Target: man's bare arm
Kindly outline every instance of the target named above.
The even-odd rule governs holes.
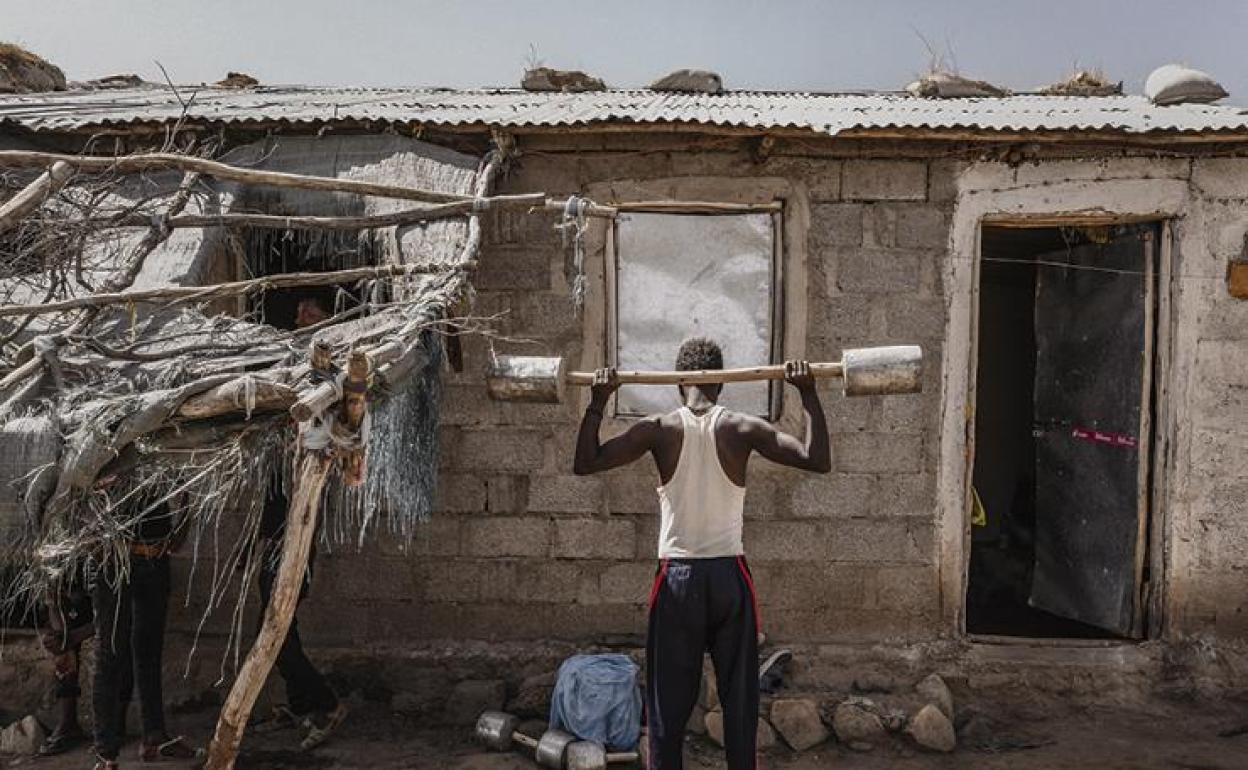
[[[778,429],[764,420],[751,417],[746,421],[746,429],[752,448],[765,458],[782,465],[819,473],[828,473],[831,469],[831,457],[826,420],[808,364],[804,361],[786,362],[786,381],[795,386],[800,394],[805,416],[805,439],[801,440]]]
[[[604,410],[609,397],[618,387],[614,369],[603,369],[595,372],[595,381],[591,389],[591,400],[582,419],[578,435],[573,470],[576,475],[586,475],[608,470],[628,464],[640,458],[650,451],[657,441],[660,432],[657,418],[648,418],[631,426],[622,434],[611,439],[604,443],[600,443],[599,432]]]

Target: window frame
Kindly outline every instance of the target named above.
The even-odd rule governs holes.
[[[772,201],[780,207],[775,210],[748,212],[735,210],[713,211],[704,209],[649,211],[643,213],[667,216],[735,217],[766,213],[770,216],[772,232],[771,270],[768,297],[770,317],[770,333],[768,343],[768,364],[777,364],[784,361],[787,302],[785,264],[786,243],[785,230],[787,201],[778,197]],[[610,219],[608,225],[604,246],[604,261],[605,337],[604,341],[605,357],[608,366],[618,366],[619,338],[619,272],[621,263],[618,244],[619,232],[619,219]],[[783,401],[784,389],[773,380],[768,386],[767,413],[758,416],[777,423],[783,414]],[[619,411],[618,396],[613,396],[609,412],[613,418],[623,420],[642,420],[646,415]],[[620,216],[627,216],[629,212],[622,212]]]

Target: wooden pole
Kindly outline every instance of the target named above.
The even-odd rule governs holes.
[[[0,208],[0,234],[8,231],[29,214],[41,206],[46,199],[60,190],[73,174],[73,169],[69,164],[57,161],[45,172],[7,201]]]
[[[187,399],[178,409],[177,416],[185,420],[198,420],[246,411],[249,383],[244,376]],[[252,402],[251,411],[256,412],[280,411],[287,409],[296,399],[296,391],[288,385],[253,376],[250,386]]]
[[[783,210],[783,204],[778,201],[759,203],[740,203],[705,201],[654,201],[614,202],[607,204],[600,204],[586,200],[583,212],[586,216],[604,218],[615,218],[622,213],[736,214],[759,213],[775,213]],[[567,210],[567,200],[547,199],[542,206],[547,210],[561,212]]]
[[[344,393],[339,405],[339,418],[350,431],[359,431],[367,408],[368,383],[371,367],[367,357],[362,351],[352,350],[348,357],[345,380],[343,386]],[[360,446],[352,449],[341,458],[343,482],[350,487],[358,487],[364,484],[366,464],[366,446]]]
[[[284,216],[244,213],[226,213],[211,215],[182,215],[170,218],[163,223],[172,229],[182,228],[224,226],[278,229],[343,230],[357,230],[409,225],[466,215],[475,211],[542,206],[546,200],[544,193],[533,193],[464,200],[432,206],[370,216]],[[114,227],[151,227],[151,216],[132,214],[116,219],[105,218],[97,220],[100,225]]]
[[[679,385],[710,384],[785,379],[785,365],[766,365],[766,366],[712,370],[664,371],[617,371],[618,381],[622,384],[672,384]],[[833,378],[842,376],[843,368],[840,362],[810,363],[811,374],[817,378]],[[582,386],[593,384],[594,372],[573,372],[567,374],[567,384]]]
[[[274,289],[301,286],[330,285],[371,279],[448,271],[458,269],[473,270],[477,264],[406,264],[356,268],[330,272],[282,274],[238,281],[204,286],[170,286],[141,290],[94,294],[41,304],[9,305],[0,306],[0,317],[26,314],[45,314],[85,307],[97,307],[154,301],[193,300],[208,300],[243,294],[259,289]]]
[[[316,530],[321,495],[330,467],[330,461],[316,453],[303,454],[299,462],[286,523],[279,569],[271,598],[257,639],[249,652],[225,701],[208,752],[204,770],[233,770],[246,725],[257,698],[271,670],[278,652],[285,639],[295,612]]]
[[[179,169],[220,179],[250,184],[331,192],[343,192],[389,198],[438,203],[464,200],[467,196],[362,181],[242,168],[198,157],[166,153],[155,153],[108,157],[79,156],[31,151],[7,150],[0,152],[0,167],[47,167],[57,162],[62,162],[81,171],[127,173],[167,169]]]
[[[335,404],[339,399],[338,387],[333,382],[322,382],[300,393],[298,400],[290,407],[291,417],[300,422],[304,422]],[[406,350],[406,345],[396,341],[389,341],[368,350],[353,351],[352,356],[361,356],[367,364],[367,372],[375,371],[380,367],[398,360]]]
[[[914,344],[844,350],[840,362],[808,363],[810,374],[815,378],[842,378],[846,396],[891,395],[921,392],[923,350]],[[557,403],[563,401],[565,385],[588,386],[593,384],[595,374],[591,372],[566,372],[562,357],[498,355],[491,360],[486,375],[488,395],[496,400],[546,403]],[[784,379],[786,375],[785,365],[766,365],[754,367],[708,370],[670,371],[616,371],[616,381],[620,384],[698,385]]]

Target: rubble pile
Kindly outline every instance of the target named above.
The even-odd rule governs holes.
[[[955,751],[960,733],[954,726],[959,717],[952,691],[940,675],[932,673],[910,686],[897,687],[892,683],[868,678],[854,681],[854,694],[829,698],[822,693],[763,694],[757,733],[757,746],[760,751],[785,749],[798,752],[839,747],[861,753],[887,749],[904,755],[919,751],[946,753]],[[503,709],[523,720],[519,731],[536,738],[545,733],[556,675],[551,671],[530,675],[509,687],[503,680],[464,680],[455,685],[444,704],[444,722],[467,725],[484,710]],[[704,664],[701,690],[687,726],[688,734],[702,737],[708,747],[724,745],[724,716],[710,660]],[[960,719],[982,733],[985,722],[970,709],[964,709]]]
[[[521,83],[523,90],[541,92],[582,92],[607,90],[604,81],[581,71],[569,70],[559,70],[547,67],[535,67],[525,72]]]
[[[760,710],[758,748],[762,750],[783,744],[797,753],[831,745],[830,740],[855,752],[870,752],[890,745],[904,752],[915,748],[925,751],[947,753],[956,749],[955,706],[952,693],[940,675],[931,674],[914,685],[912,692],[900,693],[893,699],[907,707],[878,702],[858,695],[823,701],[815,695],[787,695],[764,700]],[[713,673],[708,667],[704,672],[703,692],[689,726],[691,732],[703,733],[717,745],[723,745],[723,717],[715,690]]]
[[[19,46],[7,43],[0,43],[0,93],[31,93],[67,90],[66,78],[62,70],[39,56]]]

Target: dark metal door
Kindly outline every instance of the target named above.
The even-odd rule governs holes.
[[[1034,606],[1126,637],[1141,634],[1140,592],[1148,498],[1149,411],[1152,340],[1152,260],[1155,228],[1142,226],[1127,229],[1105,244],[1088,243],[1038,257],[1036,296],[1035,311],[1037,349],[1035,391],[1036,449],[1036,522],[1035,567],[1030,602]]]

